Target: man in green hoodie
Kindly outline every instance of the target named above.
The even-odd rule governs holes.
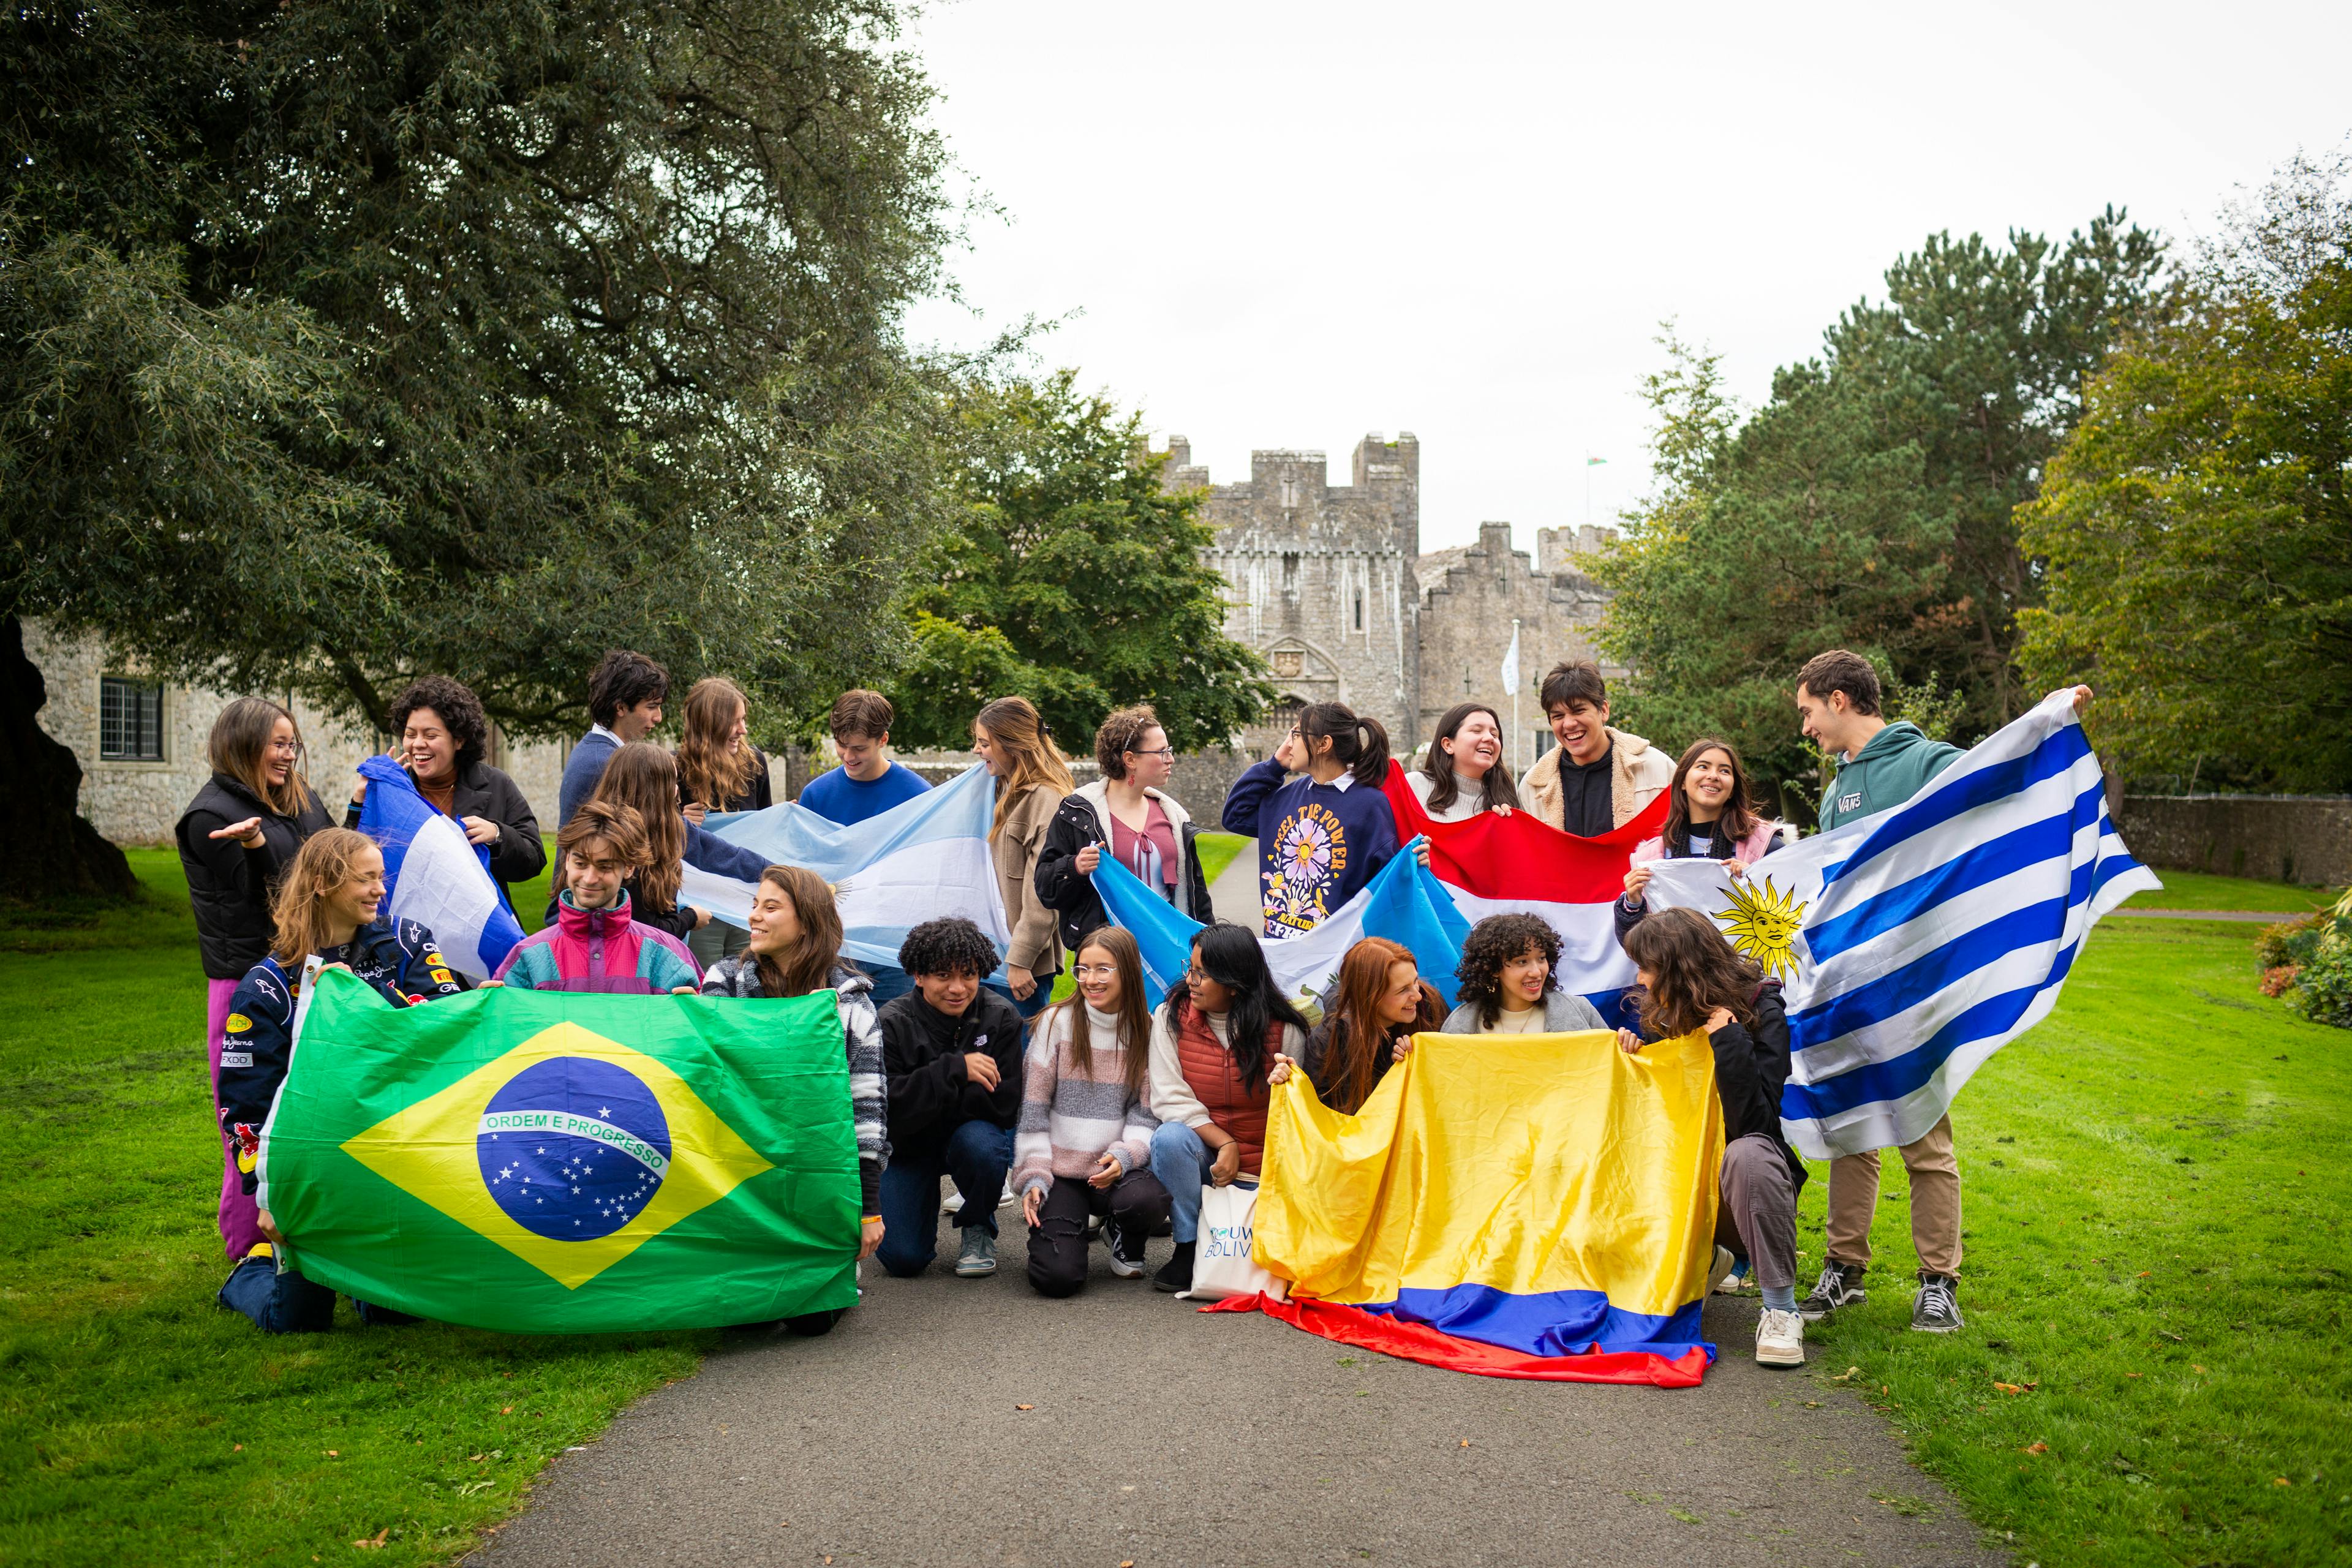
[[[1881,715],[1881,684],[1873,665],[1859,655],[1840,648],[1816,656],[1801,669],[1795,692],[1805,734],[1838,758],[1838,772],[1819,809],[1822,830],[1891,810],[1908,801],[1962,754],[1960,748],[1931,740],[1910,722],[1887,723]],[[1912,1328],[1921,1331],[1951,1332],[1964,1326],[1956,1296],[1960,1260],[1960,1186],[1948,1114],[1921,1137],[1899,1151],[1910,1177],[1912,1233],[1920,1265]],[[1805,1321],[1816,1321],[1841,1306],[1867,1300],[1861,1282],[1871,1257],[1870,1234],[1880,1182],[1881,1152],[1839,1156],[1831,1165],[1826,1227],[1827,1259],[1817,1285],[1799,1309]]]

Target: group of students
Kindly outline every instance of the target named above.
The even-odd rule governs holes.
[[[993,1274],[999,1201],[1017,1197],[1029,1227],[1027,1279],[1049,1297],[1081,1290],[1097,1237],[1115,1277],[1141,1277],[1147,1237],[1173,1235],[1157,1288],[1190,1289],[1203,1186],[1256,1181],[1271,1089],[1304,1071],[1325,1103],[1352,1113],[1421,1033],[1546,1033],[1605,1027],[1591,1002],[1560,989],[1559,935],[1539,916],[1507,913],[1480,921],[1465,942],[1449,1013],[1407,949],[1377,938],[1353,945],[1313,1027],[1272,981],[1258,932],[1214,920],[1191,817],[1168,792],[1173,748],[1148,705],[1114,711],[1095,735],[1098,778],[1082,788],[1027,700],[999,698],[974,716],[973,747],[998,791],[988,836],[1011,940],[1003,952],[968,919],[933,919],[912,927],[895,970],[869,975],[842,957],[842,924],[829,885],[806,868],[772,865],[705,830],[705,816],[769,804],[768,759],[748,742],[743,692],[716,677],[692,688],[677,751],[653,744],[670,685],[655,661],[625,649],[607,655],[590,679],[591,728],[568,758],[548,917],[487,984],[592,992],[765,997],[834,993],[843,1031],[860,1167],[863,1258],[910,1277],[936,1261],[943,1181],[953,1183],[959,1276]],[[1704,1028],[1712,1046],[1727,1135],[1717,1277],[1750,1266],[1764,1295],[1758,1360],[1801,1363],[1803,1321],[1862,1299],[1878,1156],[1842,1158],[1832,1167],[1828,1261],[1811,1296],[1795,1300],[1795,1202],[1806,1171],[1780,1131],[1790,1044],[1778,988],[1691,910],[1649,910],[1644,892],[1657,859],[1706,855],[1741,873],[1783,837],[1755,808],[1736,749],[1704,738],[1672,763],[1645,741],[1610,727],[1607,686],[1595,666],[1570,663],[1549,673],[1539,692],[1557,745],[1515,783],[1493,709],[1466,703],[1444,714],[1409,784],[1436,821],[1520,809],[1580,837],[1611,832],[1667,793],[1664,831],[1634,849],[1615,926],[1640,979],[1622,1048]],[[311,956],[346,967],[400,1005],[462,992],[427,929],[380,920],[384,861],[358,823],[364,781],[338,828],[301,775],[301,738],[288,710],[251,697],[226,708],[210,737],[214,774],[178,825],[210,987],[209,1047],[225,1153],[219,1225],[236,1269],[221,1296],[268,1330],[324,1327],[333,1298],[275,1264],[271,1222],[254,1205],[258,1131],[284,1074],[300,974]],[[1307,706],[1275,756],[1246,770],[1227,796],[1222,825],[1257,841],[1265,938],[1302,935],[1355,895],[1399,849],[1383,729],[1336,702]],[[457,681],[429,676],[393,705],[398,759],[419,795],[461,824],[504,889],[545,868],[538,826],[514,781],[488,763],[482,705]],[[1805,732],[1841,758],[1823,826],[1900,805],[1959,753],[1879,714],[1879,680],[1867,660],[1838,649],[1806,665],[1795,692]],[[828,716],[840,764],[806,785],[800,804],[843,826],[885,812],[929,786],[889,755],[890,703],[855,689]],[[1914,1328],[1958,1329],[1958,1188],[1948,1119],[1905,1150],[1921,1268]],[[1132,935],[1108,922],[1091,877],[1108,856],[1203,926],[1184,980],[1154,1005]],[[688,865],[756,885],[746,930],[716,921],[680,896]],[[784,1326],[821,1333],[839,1314],[824,1312]],[[1066,956],[1074,989],[1047,1009]]]

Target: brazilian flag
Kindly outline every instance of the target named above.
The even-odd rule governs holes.
[[[854,1304],[860,1192],[843,1033],[833,992],[769,1000],[484,990],[430,1004],[396,1008],[348,972],[326,970],[313,985],[289,1072],[261,1140],[261,1201],[286,1238],[289,1266],[334,1290],[436,1321],[516,1332],[614,1331],[751,1323]]]

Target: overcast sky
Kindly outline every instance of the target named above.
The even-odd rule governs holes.
[[[1536,528],[1583,521],[1604,521],[1647,488],[1646,415],[1636,395],[1663,317],[1724,353],[1733,389],[1750,405],[1767,392],[1773,366],[1815,353],[1823,328],[1931,231],[2066,233],[2113,203],[2176,236],[2210,224],[2216,207],[2295,152],[2335,147],[2352,127],[2352,5],[2200,4],[1778,6],[1381,4],[953,0],[926,16],[914,39],[944,98],[938,117],[965,176],[1002,209],[950,262],[970,308],[926,304],[909,323],[917,340],[966,343],[1022,317],[1066,318],[1041,357],[1144,412],[1157,442],[1184,433],[1217,483],[1245,479],[1252,447],[1320,447],[1344,484],[1349,451],[1366,432],[1412,430],[1423,443],[1423,549],[1473,540],[1480,519],[1510,520],[1525,550]]]

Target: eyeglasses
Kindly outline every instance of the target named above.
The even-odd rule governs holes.
[[[1139,756],[1154,756],[1173,758],[1174,753],[1172,746],[1155,749],[1129,749],[1125,754]]]
[[[1074,966],[1073,976],[1079,979],[1097,977],[1113,978],[1118,973],[1115,965],[1080,965]]]

